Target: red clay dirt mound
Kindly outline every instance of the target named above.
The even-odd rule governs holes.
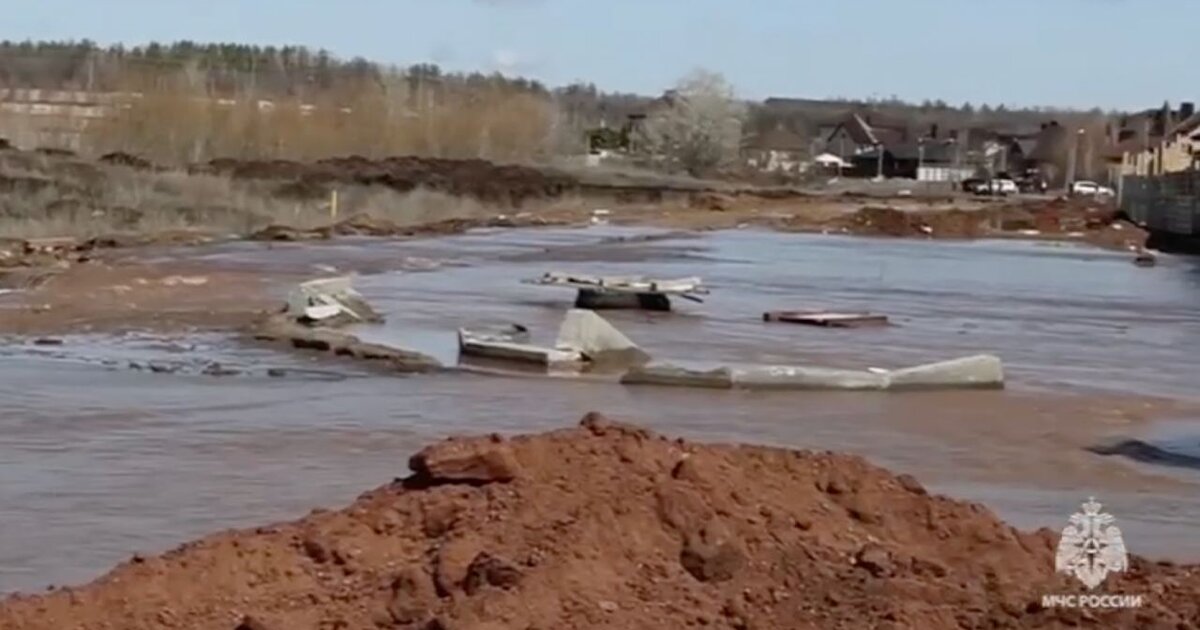
[[[1118,211],[1112,207],[1065,200],[1023,202],[972,210],[953,209],[941,210],[904,210],[883,206],[867,206],[833,221],[833,226],[855,234],[899,237],[926,236],[932,238],[967,239],[1018,233],[1031,230],[1048,237],[1076,232],[1096,241],[1124,245],[1135,244],[1139,237],[1136,230],[1118,233],[1133,226],[1122,226],[1114,231],[1113,226],[1118,220]]]
[[[1190,568],[1133,559],[1131,569],[1101,586],[1105,592],[1145,594],[1141,610],[1086,611],[1040,607],[1043,593],[1080,593],[1078,581],[1053,574],[1053,533],[1019,533],[979,506],[930,495],[912,478],[892,475],[856,457],[747,446],[700,445],[666,438],[589,413],[579,428],[508,439],[497,437],[451,440],[431,446],[410,459],[414,475],[363,495],[345,510],[316,512],[294,523],[211,536],[158,557],[136,557],[88,586],[32,597],[14,597],[0,604],[0,627],[12,630],[94,628],[262,630],[402,628],[452,630],[699,627],[749,629],[802,628],[1042,628],[1060,627],[1183,628],[1200,621],[1200,581]]]
[[[982,211],[947,210],[927,211],[906,211],[880,206],[866,206],[854,213],[838,219],[835,224],[853,233],[862,235],[903,237],[922,236],[941,238],[976,238],[984,234],[992,215]]]
[[[385,186],[401,192],[408,192],[419,187],[448,194],[475,197],[482,201],[518,205],[529,200],[556,198],[577,189],[578,183],[574,177],[550,170],[516,165],[502,165],[479,159],[460,160],[404,156],[373,160],[357,156],[327,159],[311,163],[280,160],[266,161],[249,161],[229,159],[218,159],[192,167],[191,171],[225,175],[239,179],[265,179],[286,180],[291,183],[284,189],[292,196],[304,194],[316,196],[328,194],[321,186],[342,183]]]

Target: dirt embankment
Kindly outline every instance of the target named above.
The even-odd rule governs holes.
[[[118,234],[85,240],[37,239],[33,241],[0,241],[0,268],[65,266],[93,258],[96,250],[152,243],[197,242],[228,233],[260,240],[309,240],[351,235],[395,237],[452,234],[479,227],[525,227],[607,221],[612,223],[714,229],[754,225],[775,229],[926,238],[1008,237],[1082,240],[1107,247],[1134,248],[1144,245],[1146,234],[1134,225],[1119,223],[1112,207],[1073,201],[1028,201],[994,204],[963,198],[876,198],[857,195],[819,195],[788,188],[761,188],[697,181],[682,182],[648,175],[641,178],[571,174],[545,168],[496,164],[485,161],[400,157],[374,160],[354,156],[313,162],[216,160],[191,167],[195,177],[161,168],[131,155],[114,153],[94,162],[8,151],[0,167],[0,188],[11,193],[0,206],[0,218],[40,228],[34,233],[65,234]],[[419,188],[463,206],[445,208],[405,197]],[[330,192],[342,191],[342,219],[331,219]]]
[[[90,585],[0,602],[0,627],[13,630],[96,628],[269,630],[391,628],[466,630],[606,628],[914,628],[1186,628],[1200,620],[1200,580],[1191,568],[1133,558],[1130,570],[1103,584],[1104,592],[1145,595],[1142,609],[1110,611],[1041,608],[1043,593],[1081,593],[1079,582],[1053,573],[1053,532],[1019,533],[980,506],[929,495],[913,478],[895,476],[856,457],[756,447],[702,445],[666,438],[589,413],[579,428],[510,439],[497,436],[437,443],[410,459],[411,476],[363,495],[343,511],[317,511],[297,522],[211,536],[159,556],[137,556]]]
[[[529,200],[557,198],[578,187],[576,178],[550,170],[514,165],[503,165],[477,159],[459,160],[406,156],[373,160],[357,156],[321,160],[309,163],[279,160],[269,161],[249,161],[221,159],[190,167],[190,172],[226,175],[237,179],[286,180],[278,189],[279,195],[303,198],[320,197],[328,194],[326,187],[332,184],[355,184],[367,186],[382,186],[401,192],[409,192],[419,187],[458,196],[470,196],[486,202],[517,206]]]
[[[515,216],[502,215],[490,217],[470,218],[455,218],[414,225],[408,225],[364,215],[355,216],[323,226],[307,229],[278,224],[271,225],[248,235],[247,239],[263,241],[293,241],[326,240],[341,236],[403,237],[430,236],[441,236],[464,233],[469,230],[481,228],[517,228],[540,227],[570,224],[569,220],[560,216],[554,217],[536,216],[526,212]]]
[[[855,234],[881,236],[962,239],[990,237],[1054,238],[1076,237],[1101,246],[1119,248],[1137,248],[1144,245],[1147,235],[1141,228],[1120,219],[1120,212],[1112,206],[1056,198],[1051,201],[996,205],[972,210],[950,209],[905,211],[890,207],[872,205],[831,221],[833,227]]]

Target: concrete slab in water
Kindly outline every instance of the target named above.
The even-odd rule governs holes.
[[[590,310],[574,309],[567,312],[559,331],[556,348],[579,352],[588,360],[594,363],[639,365],[650,361],[650,355],[644,351],[606,320]]]
[[[928,364],[892,371],[887,374],[888,390],[946,388],[1002,388],[1004,384],[1004,374],[1001,359],[991,355],[977,355],[952,360]]]

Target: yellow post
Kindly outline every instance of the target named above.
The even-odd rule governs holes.
[[[331,191],[330,204],[330,214],[331,218],[336,218],[338,214],[338,191],[335,189]]]

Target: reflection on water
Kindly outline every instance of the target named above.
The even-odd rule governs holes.
[[[1136,268],[1121,254],[1016,242],[926,243],[734,231],[694,237],[610,242],[633,232],[609,229],[493,232],[414,242],[360,242],[280,247],[240,244],[162,254],[293,274],[322,267],[395,269],[404,258],[457,263],[427,272],[386,272],[360,278],[356,286],[389,318],[385,326],[357,331],[366,339],[400,342],[454,363],[456,327],[520,321],[539,339],[552,340],[572,293],[518,282],[548,270],[703,277],[714,292],[704,304],[679,303],[676,313],[605,312],[606,318],[660,359],[891,367],[978,352],[994,352],[1004,358],[1012,384],[1008,391],[945,393],[756,393],[621,387],[606,383],[457,374],[402,377],[374,375],[342,362],[245,347],[226,337],[69,337],[62,347],[0,346],[0,507],[0,592],[89,579],[135,551],[155,551],[213,530],[299,516],[313,506],[346,503],[363,490],[404,474],[408,454],[431,439],[451,433],[528,431],[560,427],[596,408],[672,434],[862,453],[881,465],[916,474],[935,489],[985,502],[1018,525],[1060,527],[1081,501],[1094,494],[1118,517],[1132,551],[1200,557],[1200,541],[1191,536],[1200,509],[1195,476],[1089,453],[1085,447],[1125,436],[1161,412],[1162,403],[1137,397],[1147,393],[1196,406],[1194,344],[1200,337],[1200,275],[1186,259],[1165,258],[1153,269]],[[832,330],[761,322],[763,310],[811,308],[866,309],[889,314],[897,326],[882,329]],[[129,370],[128,365],[178,363],[173,373]],[[236,373],[216,377],[203,369],[214,361]]]

